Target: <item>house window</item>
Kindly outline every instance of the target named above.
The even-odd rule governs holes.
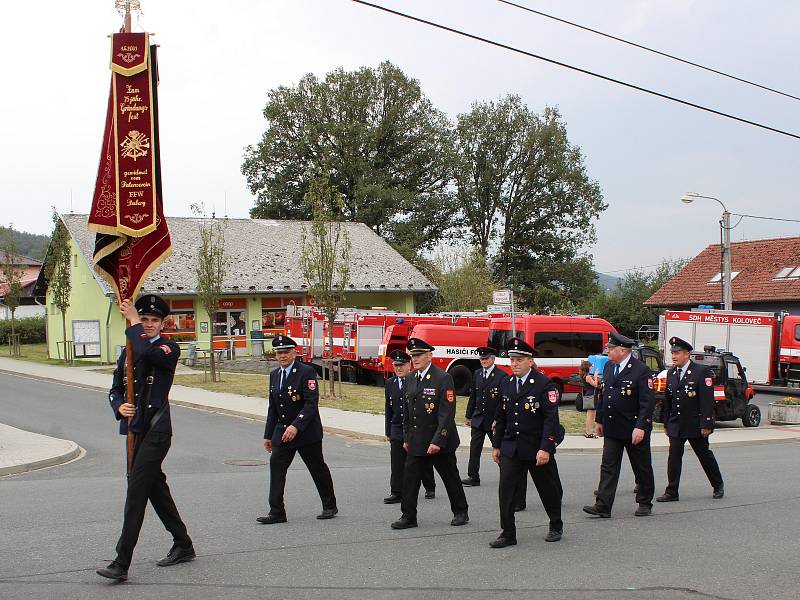
[[[722,273],[718,273],[713,276],[713,277],[709,279],[707,283],[711,284],[712,283],[718,283],[720,282],[722,278]],[[739,273],[738,271],[734,271],[732,272],[731,273],[731,280],[732,282]]]
[[[773,278],[775,280],[781,280],[794,279],[800,277],[800,267],[785,267],[780,270]]]

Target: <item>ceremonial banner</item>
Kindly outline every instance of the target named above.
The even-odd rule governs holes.
[[[163,212],[160,175],[160,152],[158,134],[157,72],[156,47],[148,45],[147,33],[120,33],[113,36],[111,64],[112,76],[101,155],[88,227],[97,233],[94,256],[95,268],[114,288],[120,300],[135,296],[144,279],[171,253],[171,241]]]

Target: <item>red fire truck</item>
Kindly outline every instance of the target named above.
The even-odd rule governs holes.
[[[465,313],[405,314],[389,311],[374,310],[342,309],[333,324],[333,348],[330,347],[327,320],[319,310],[312,307],[301,307],[292,315],[286,315],[285,333],[301,344],[297,351],[301,359],[322,368],[322,361],[331,357],[340,359],[344,378],[349,381],[382,385],[385,377],[392,372],[391,362],[386,358],[394,349],[405,349],[408,338],[416,334],[435,346],[446,345],[451,349],[454,356],[459,352],[464,356],[471,354],[477,366],[475,348],[486,343],[490,320],[501,313]],[[447,363],[434,357],[441,368],[448,368],[453,361]],[[457,373],[461,377],[471,377],[471,372],[467,373],[463,369]],[[453,344],[466,344],[459,347]]]
[[[677,336],[687,341],[697,349],[709,346],[725,350],[738,356],[746,371],[747,378],[752,384],[800,387],[800,315],[776,313],[694,309],[690,311],[667,311],[661,320],[659,344],[663,352],[671,336]],[[665,352],[665,363],[671,364],[669,352]]]
[[[609,333],[616,330],[609,322],[601,318],[577,315],[524,315],[515,316],[516,335],[533,346],[536,352],[535,361],[537,369],[543,372],[555,382],[561,395],[565,392],[580,392],[580,388],[568,382],[569,378],[578,373],[581,362],[591,354],[601,354],[607,343]],[[510,317],[492,319],[489,335],[490,345],[503,349],[512,335],[512,321]],[[497,358],[496,365],[510,373],[510,361],[505,355]]]

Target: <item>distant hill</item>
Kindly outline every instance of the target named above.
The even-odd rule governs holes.
[[[597,273],[598,281],[599,285],[605,290],[612,290],[620,283],[622,279],[618,277],[601,273]]]
[[[45,235],[32,234],[18,231],[14,231],[14,235],[16,240],[18,254],[41,260],[43,260],[50,240],[49,236]],[[0,226],[0,239],[3,239],[10,229]]]

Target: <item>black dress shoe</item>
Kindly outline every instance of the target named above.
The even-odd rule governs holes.
[[[99,575],[103,577],[119,581],[126,581],[128,577],[128,569],[124,567],[115,561],[112,561],[107,567],[99,569],[95,572]]]
[[[434,499],[435,497],[435,490],[426,490],[425,493],[425,499]]]
[[[712,494],[713,499],[720,499],[724,497],[724,486],[721,485],[714,489],[713,494],[713,496]]]
[[[196,554],[192,545],[187,548],[182,548],[177,546],[173,546],[166,557],[157,562],[157,566],[162,567],[172,566],[177,564],[194,560],[196,558]]]
[[[334,508],[323,509],[322,513],[318,514],[316,518],[320,520],[333,519],[338,513],[338,508],[334,507]]]
[[[418,526],[417,520],[405,516],[401,516],[401,518],[391,524],[391,528],[398,530],[406,529],[416,527]]]
[[[679,496],[675,494],[670,494],[666,493],[656,498],[657,503],[658,502],[672,502],[679,501]]]
[[[468,513],[464,512],[462,513],[456,513],[451,521],[451,526],[461,526],[466,525],[469,521]]]
[[[268,514],[267,516],[257,517],[257,522],[263,524],[267,524],[284,523],[288,521],[285,515],[276,515]]]
[[[527,510],[526,509],[526,505],[524,504],[520,504],[522,505],[518,505],[514,506],[514,512],[519,512]]]
[[[386,504],[393,504],[400,503],[402,499],[402,498],[401,494],[397,494],[393,493],[387,497],[383,499],[383,503]]]
[[[650,516],[652,513],[652,508],[649,506],[640,504],[634,513],[635,516],[639,517]]]
[[[610,512],[606,510],[602,507],[596,504],[594,505],[587,505],[583,507],[583,511],[591,515],[596,516],[603,518],[610,518]]]
[[[475,478],[469,477],[462,479],[461,483],[465,486],[475,487],[480,486],[480,480]]]
[[[545,539],[546,542],[556,542],[561,540],[563,535],[562,531],[555,530],[551,529],[546,536]]]
[[[633,489],[633,493],[636,494],[640,493],[639,492],[639,486],[640,485],[636,484]]]
[[[489,544],[491,548],[503,548],[509,546],[516,545],[517,543],[516,538],[507,537],[502,535],[497,538]]]

